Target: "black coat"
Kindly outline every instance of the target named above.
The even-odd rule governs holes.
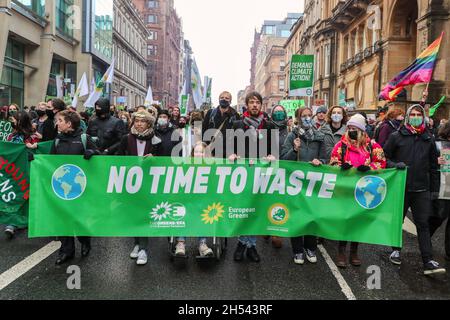
[[[137,140],[136,136],[130,133],[122,137],[119,146],[118,150],[118,154],[121,155],[138,156],[137,145]],[[161,156],[161,139],[154,135],[147,138],[147,141],[144,153],[144,155],[152,154],[154,156]]]
[[[83,145],[81,136],[83,133],[80,127],[78,130],[67,133],[62,133],[57,136],[51,148],[50,154],[73,155],[85,155],[85,149]],[[86,150],[92,150],[98,153],[97,147],[93,141],[90,136],[87,136]],[[56,142],[58,139],[58,144],[56,147]]]
[[[106,119],[95,118],[89,121],[87,132],[89,135],[98,139],[97,144],[101,152],[108,150],[108,154],[115,154],[117,150],[122,137],[126,135],[127,131],[126,127],[123,121],[109,115]]]
[[[160,156],[165,156],[169,157],[172,155],[172,151],[175,146],[182,142],[182,138],[179,134],[175,134],[174,139],[176,139],[176,141],[172,141],[172,136],[174,132],[179,132],[172,126],[168,126],[170,127],[162,128],[158,128],[156,131],[157,136],[161,139],[161,152]],[[182,148],[181,146],[179,147],[180,151],[177,156],[182,156]]]
[[[209,129],[219,129],[223,122],[223,125],[221,129],[222,147],[223,148],[221,153],[216,152],[215,153],[213,149],[213,155],[221,154],[225,157],[233,153],[233,149],[232,151],[226,150],[226,140],[231,139],[226,136],[228,130],[233,129],[233,123],[241,118],[240,117],[236,110],[230,107],[226,113],[222,114],[219,107],[208,110],[207,114],[206,114],[202,124],[202,138],[205,143],[210,144],[212,139],[211,134],[204,135]],[[209,131],[208,133],[216,134],[217,130],[212,130],[215,132]],[[217,135],[217,144],[219,140],[219,135]]]
[[[438,192],[439,188],[440,180],[438,160],[439,155],[435,143],[435,138],[426,130],[422,135],[417,135],[410,132],[406,127],[402,126],[399,131],[392,133],[384,146],[384,150],[387,161],[387,166],[390,168],[395,167],[396,163],[402,162],[406,164],[408,168],[406,190],[409,192],[418,192],[425,191]]]
[[[253,128],[246,125],[243,120],[239,120],[233,123],[234,135],[234,153],[243,158],[262,158],[272,154],[271,133],[275,128],[273,124],[264,118],[261,128],[262,131],[258,131]],[[274,148],[280,148],[277,144]],[[256,151],[255,155],[252,149]],[[241,152],[243,148],[244,153]],[[246,137],[243,140],[242,137]],[[250,148],[251,144],[253,148]]]

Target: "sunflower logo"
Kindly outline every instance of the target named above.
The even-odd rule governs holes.
[[[172,207],[168,202],[161,202],[163,203],[159,204],[154,208],[152,210],[151,214],[150,214],[152,219],[155,221],[161,221],[171,215]]]
[[[223,218],[224,208],[224,206],[220,203],[215,203],[211,205],[209,205],[207,209],[203,210],[202,219],[202,221],[206,224],[213,224],[214,222],[218,222],[220,218]]]

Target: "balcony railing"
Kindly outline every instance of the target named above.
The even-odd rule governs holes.
[[[367,48],[364,51],[364,59],[366,59],[373,55],[373,46],[371,46]]]
[[[357,64],[358,64],[363,61],[363,52],[360,52],[356,54],[354,58],[354,63]]]

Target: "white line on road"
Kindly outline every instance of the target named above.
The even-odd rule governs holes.
[[[0,291],[2,290],[30,270],[48,257],[60,248],[62,242],[56,241],[51,242],[23,260],[0,275]]]
[[[318,247],[320,251],[326,262],[331,270],[332,273],[338,282],[338,283],[341,288],[341,290],[344,294],[348,300],[356,300],[356,298],[352,291],[350,287],[345,280],[335,264],[324,247],[322,245],[318,245]]]

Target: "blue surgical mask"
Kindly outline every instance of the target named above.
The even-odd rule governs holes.
[[[312,126],[312,119],[309,117],[303,117],[301,118],[303,127],[308,128]]]

